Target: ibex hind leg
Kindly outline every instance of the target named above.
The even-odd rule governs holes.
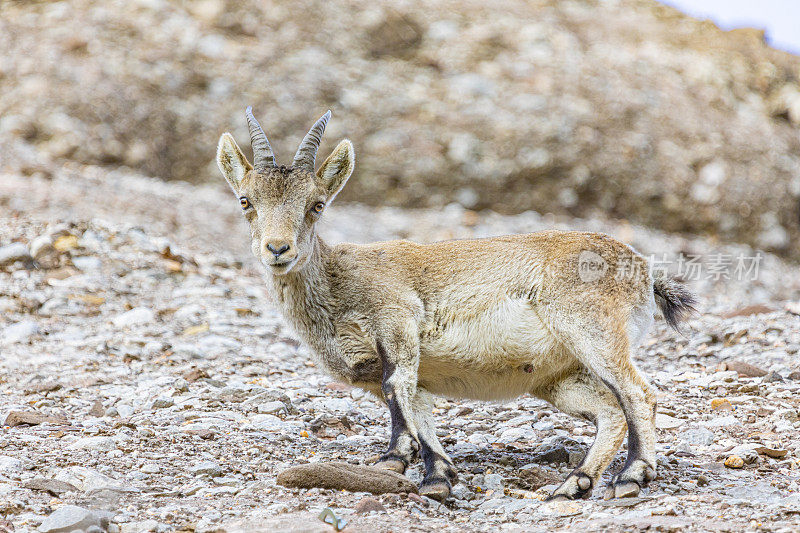
[[[605,497],[635,497],[656,476],[655,424],[656,396],[652,389],[633,364],[631,357],[631,337],[641,337],[638,333],[632,335],[634,327],[628,327],[633,323],[630,316],[624,316],[616,309],[584,321],[572,319],[571,331],[562,331],[564,342],[582,364],[612,392],[622,409],[628,428],[628,455],[623,469],[613,480]]]
[[[561,485],[552,494],[549,499],[578,499],[590,497],[593,489],[618,450],[624,438],[626,430],[625,416],[616,399],[609,389],[600,380],[582,368],[574,373],[545,388],[532,392],[537,396],[551,403],[563,412],[592,421],[597,429],[595,440],[580,463]]]

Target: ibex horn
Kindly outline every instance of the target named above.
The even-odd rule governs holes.
[[[294,157],[293,166],[306,169],[312,172],[315,170],[315,158],[327,123],[331,116],[330,109],[315,123],[305,136],[298,149]]]
[[[251,144],[254,157],[254,167],[256,171],[263,172],[268,168],[277,166],[275,160],[272,150],[265,133],[252,113],[252,106],[248,106],[246,110],[246,114],[251,140]]]

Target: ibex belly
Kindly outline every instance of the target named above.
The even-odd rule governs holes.
[[[561,373],[575,365],[575,361],[549,332],[527,299],[503,298],[492,305],[434,313],[434,320],[430,320],[422,329],[420,352],[419,384],[435,394],[484,400],[498,400],[512,398],[533,390],[541,384],[550,382],[555,374]]]

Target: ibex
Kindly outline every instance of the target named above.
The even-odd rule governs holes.
[[[630,247],[600,233],[554,231],[480,239],[418,244],[407,241],[328,245],[317,235],[316,224],[353,172],[355,161],[352,142],[343,139],[315,172],[315,157],[331,111],[322,116],[304,137],[290,167],[278,166],[266,136],[249,107],[246,111],[254,157],[252,166],[229,133],[221,135],[217,153],[218,166],[239,200],[250,227],[252,252],[266,267],[275,303],[330,376],[369,391],[385,401],[391,414],[391,436],[388,449],[376,465],[402,474],[419,451],[426,470],[419,493],[442,501],[448,497],[457,472],[436,435],[431,407],[433,395],[484,400],[506,400],[527,393],[548,401],[563,412],[590,420],[597,428],[596,438],[580,464],[549,497],[555,499],[588,498],[628,432],[628,459],[606,489],[606,497],[636,496],[656,474],[655,433],[656,395],[632,362],[631,353],[645,337],[658,307],[673,328],[693,308],[694,296],[673,278],[651,275],[646,260]]]

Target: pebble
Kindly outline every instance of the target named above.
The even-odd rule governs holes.
[[[657,429],[674,429],[679,427],[683,425],[686,421],[661,413],[657,413],[655,423]]]
[[[542,503],[537,510],[537,514],[554,516],[559,517],[567,517],[582,514],[584,507],[582,503],[570,501],[555,501]]]
[[[278,484],[294,488],[319,488],[350,491],[351,492],[369,492],[374,494],[395,493],[403,492],[408,493],[417,493],[417,486],[405,477],[392,471],[370,466],[353,465],[341,462],[326,462],[294,466],[282,471],[277,478]]]
[[[160,409],[172,407],[175,405],[174,399],[167,397],[157,398],[157,399],[153,401],[152,406],[153,409]]]
[[[25,482],[23,486],[28,489],[32,490],[45,491],[59,498],[63,494],[69,492],[78,491],[77,487],[69,483],[53,479],[41,478],[34,478]]]
[[[215,462],[209,461],[204,461],[194,466],[189,470],[195,475],[208,475],[212,477],[220,476],[223,474],[223,470],[221,466]]]
[[[727,468],[739,469],[744,466],[745,462],[742,458],[736,455],[731,455],[725,459],[724,464]]]
[[[708,427],[723,427],[734,426],[740,424],[740,421],[736,417],[732,415],[726,416],[713,418],[709,420],[700,422],[703,426]]]
[[[40,333],[40,327],[37,322],[30,320],[26,320],[7,326],[0,331],[0,343],[4,344],[21,343],[25,343],[32,337]]]
[[[158,464],[154,463],[146,463],[141,467],[141,471],[144,473],[151,474],[155,474],[160,473],[161,469]]]
[[[286,405],[280,401],[272,401],[263,404],[259,404],[257,408],[257,412],[263,414],[274,414],[282,412],[286,414],[287,410]]]
[[[143,307],[137,307],[115,317],[112,321],[113,325],[118,328],[124,328],[141,324],[147,324],[153,322],[155,318],[155,314],[151,309]]]
[[[498,441],[504,444],[520,441],[530,441],[536,439],[537,435],[535,431],[529,427],[512,427],[503,431],[500,436]]]
[[[10,456],[0,455],[0,473],[8,475],[18,473],[23,470],[23,463],[20,459]]]
[[[82,271],[87,272],[99,271],[102,267],[102,261],[98,257],[94,256],[77,256],[72,258],[72,262],[75,266],[77,268]]]
[[[85,437],[81,438],[69,445],[68,449],[75,450],[110,451],[116,449],[117,445],[115,440],[113,437],[103,436],[96,436],[92,437]]]
[[[33,259],[27,247],[22,243],[16,242],[4,246],[0,246],[0,267],[8,266],[18,261],[29,261]]]
[[[107,516],[101,516],[94,511],[73,505],[63,505],[56,510],[46,518],[41,524],[37,530],[41,533],[71,533],[77,530],[87,532],[93,528],[95,532],[107,529],[109,520]]]
[[[697,446],[711,446],[715,441],[715,437],[712,431],[704,427],[699,427],[697,428],[689,429],[680,433],[679,438],[686,443]]]
[[[372,512],[386,512],[386,508],[377,500],[370,497],[366,497],[361,499],[358,503],[355,508],[355,512],[358,514],[364,514]]]

